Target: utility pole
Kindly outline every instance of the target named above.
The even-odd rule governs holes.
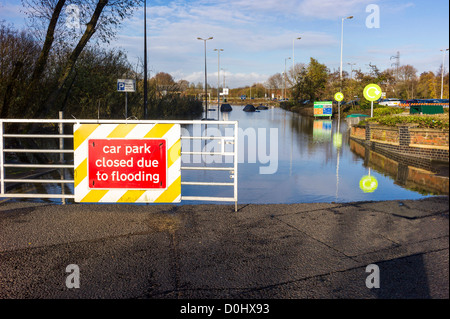
[[[399,75],[400,58],[400,54],[398,51],[396,56],[393,56],[389,59],[395,59],[396,61],[395,63],[391,64],[391,66],[395,66],[396,70],[396,81],[398,81]]]
[[[222,49],[215,49],[213,50],[218,52],[218,71],[217,94],[217,101],[218,119],[219,121],[219,112],[220,106],[219,104],[220,100],[219,96],[220,98],[220,52],[225,50]]]
[[[441,99],[443,99],[443,87],[445,68],[445,55],[448,50],[449,52],[449,48],[448,48],[444,50],[440,50],[442,53],[443,51],[443,61],[442,66],[441,83]]]
[[[144,119],[147,119],[148,115],[147,102],[148,104],[147,94],[148,96],[147,87],[147,40],[146,13],[146,0],[144,0]]]
[[[204,39],[199,37],[196,39],[204,41],[204,46],[205,64],[205,117],[207,120],[208,116],[208,104],[207,87],[207,71],[206,52],[206,41],[209,40],[213,39],[213,37],[208,37],[210,38]]]

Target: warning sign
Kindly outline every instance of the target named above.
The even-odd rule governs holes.
[[[89,161],[88,165],[89,177],[89,188],[117,188],[140,189],[166,188],[166,141],[161,139],[147,139],[143,140],[133,139],[92,139],[88,141],[89,155]]]
[[[123,203],[172,203],[181,202],[181,132],[179,124],[160,123],[156,124],[74,124],[74,171],[75,201],[87,203],[101,202],[106,203],[118,202]]]

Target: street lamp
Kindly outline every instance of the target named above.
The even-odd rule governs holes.
[[[289,57],[287,58],[285,58],[285,65],[284,80],[284,100],[286,100],[286,61],[292,58]]]
[[[220,52],[225,50],[222,49],[215,49],[213,50],[218,52],[218,81],[217,86],[218,84],[217,91],[218,114],[218,121],[219,119],[219,100],[220,92],[219,94],[220,82]]]
[[[294,54],[295,48],[294,43],[295,45],[295,40],[299,40],[302,38],[300,37],[293,39],[293,55],[292,59],[293,63],[293,76],[295,79],[295,58]]]
[[[341,36],[341,49],[340,66],[340,75],[341,87],[342,85],[342,64],[343,46],[343,30],[344,20],[348,19],[352,19],[353,17],[354,16],[349,16],[345,18],[342,18]]]
[[[144,119],[147,119],[148,114],[147,107],[148,100],[147,95],[148,95],[147,80],[147,39],[146,12],[146,0],[144,0]]]
[[[441,84],[441,99],[443,99],[443,82],[444,78],[445,62],[445,55],[448,50],[449,52],[449,48],[448,48],[444,50],[440,50],[442,53],[443,51],[443,60],[442,67]]]
[[[208,110],[207,92],[207,71],[206,54],[206,41],[213,39],[213,37],[208,37],[210,38],[205,39],[198,37],[196,38],[199,40],[200,40],[204,41],[204,45],[205,61],[205,116],[207,120]]]

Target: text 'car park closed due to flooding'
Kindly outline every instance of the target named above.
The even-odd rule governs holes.
[[[149,203],[154,202],[162,203],[169,202],[181,202],[181,172],[180,161],[181,144],[180,139],[181,133],[179,124],[79,124],[74,126],[75,174],[75,202],[124,202],[128,203],[141,202]]]

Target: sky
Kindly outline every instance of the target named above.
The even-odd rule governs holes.
[[[214,0],[147,0],[148,71],[150,77],[159,72],[170,73],[176,81],[183,79],[195,84],[204,82],[205,64],[205,54],[204,41],[196,39],[214,37],[206,42],[208,85],[217,86],[219,69],[221,86],[224,80],[226,86],[232,88],[264,82],[272,75],[283,72],[295,63],[308,63],[311,57],[326,65],[330,71],[338,71],[340,67],[342,24],[344,28],[342,55],[343,70],[348,72],[357,69],[367,73],[369,64],[376,65],[381,71],[392,67],[398,52],[400,57],[400,65],[411,64],[420,73],[427,71],[437,72],[443,61],[447,71],[449,66],[449,53],[444,54],[440,50],[449,48],[449,0]],[[121,28],[109,47],[123,49],[127,54],[129,61],[135,65],[143,58],[143,25],[144,9],[140,8],[123,21]],[[0,19],[19,29],[26,29],[26,13],[20,0],[0,0]],[[213,49],[223,49],[219,54]],[[354,18],[341,20],[349,16]]]

